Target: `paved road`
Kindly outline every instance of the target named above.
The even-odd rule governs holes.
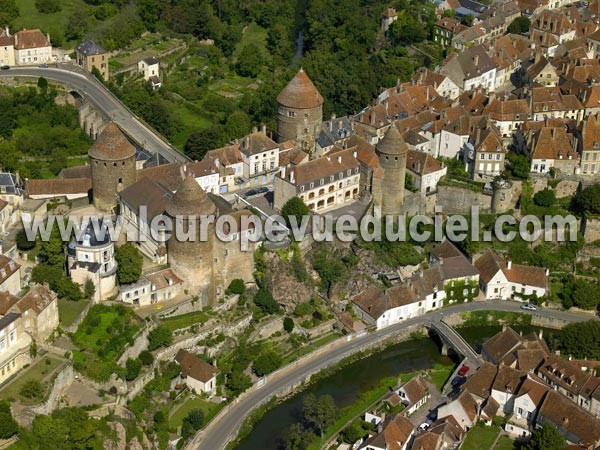
[[[15,77],[36,78],[42,76],[50,80],[67,85],[81,93],[99,110],[116,123],[136,142],[151,153],[159,153],[168,160],[172,162],[185,162],[189,159],[132,114],[130,110],[111,94],[108,89],[92,77],[75,71],[51,67],[47,68],[31,67],[14,67],[9,70],[0,71],[0,78],[11,78]]]
[[[230,406],[227,413],[221,420],[210,425],[202,432],[198,434],[186,448],[204,450],[221,450],[227,445],[231,433],[238,430],[247,416],[256,406],[263,403],[293,383],[336,363],[346,357],[383,341],[391,337],[400,330],[410,325],[423,325],[429,322],[439,320],[445,315],[457,312],[484,310],[515,311],[522,312],[519,303],[504,301],[486,301],[455,305],[417,317],[373,333],[369,333],[362,337],[342,342],[328,351],[312,358],[308,358],[295,363],[267,378],[266,384],[261,388],[253,391],[242,397],[239,402]],[[537,313],[545,317],[574,322],[592,320],[593,316],[585,314],[540,309]]]

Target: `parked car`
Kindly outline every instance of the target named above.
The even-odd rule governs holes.
[[[245,198],[248,198],[252,196],[257,195],[258,192],[255,190],[248,190],[244,195]]]
[[[10,68],[10,66],[6,65],[2,66],[1,65],[0,70],[9,70]]]
[[[469,372],[470,368],[469,366],[465,365],[463,365],[459,370],[457,375],[464,376]]]
[[[458,387],[465,383],[466,381],[466,377],[462,376],[457,376],[451,381],[451,385],[454,387]]]
[[[418,426],[419,431],[420,430],[426,430],[428,429],[430,425],[427,423],[423,423]]]
[[[427,416],[427,420],[431,420],[433,421],[437,420],[438,413],[437,409],[433,409],[435,410],[430,411]]]
[[[44,64],[40,64],[39,67],[40,68],[48,68],[48,64],[42,63]]]
[[[263,194],[269,192],[269,188],[265,186],[263,186],[256,190],[257,193],[259,194]]]
[[[520,308],[527,311],[536,311],[537,309],[538,308],[534,305],[530,304],[524,304],[523,306],[522,304]]]

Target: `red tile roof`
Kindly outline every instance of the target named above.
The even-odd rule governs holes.
[[[282,105],[290,108],[305,109],[313,108],[321,106],[324,100],[306,73],[301,69],[288,84],[279,94],[277,97],[277,102]]]

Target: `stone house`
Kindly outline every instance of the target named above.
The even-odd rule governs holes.
[[[524,440],[529,438],[535,426],[535,420],[540,407],[546,395],[550,388],[533,375],[529,374],[527,378],[522,384],[516,394],[514,399],[513,412],[509,417],[504,429],[510,434],[513,439],[519,439]]]
[[[17,65],[33,65],[43,63],[48,63],[53,60],[51,43],[49,34],[44,35],[39,29],[26,30],[25,29],[14,33],[15,51],[15,61]]]
[[[414,427],[410,421],[401,414],[387,417],[378,427],[377,432],[378,433],[366,440],[360,449],[365,450],[406,450],[414,433]]]
[[[582,133],[581,175],[594,175],[600,172],[600,123],[597,115],[590,115],[584,123]]]
[[[171,269],[166,269],[143,275],[140,281],[134,284],[126,285],[120,287],[119,296],[122,302],[136,306],[145,306],[172,299],[179,295],[183,292],[183,280],[176,275]]]
[[[577,139],[573,134],[566,131],[565,127],[544,127],[539,130],[530,133],[527,145],[531,160],[531,173],[546,174],[552,169],[559,171],[566,175],[573,175],[579,173],[580,167],[580,155],[577,149]]]
[[[181,369],[180,378],[187,386],[190,390],[200,394],[208,394],[210,397],[216,395],[216,389],[217,383],[216,378],[219,372],[217,368],[201,360],[186,350],[181,349],[175,357],[175,361],[180,365]]]
[[[13,312],[10,312],[0,318],[0,385],[16,374],[25,365],[30,363],[30,348],[32,340],[29,334],[25,332],[21,315]],[[0,292],[0,298],[4,295]]]
[[[430,396],[426,383],[421,376],[415,376],[395,391],[400,397],[406,406],[406,410],[403,410],[403,414],[411,415],[427,402]]]
[[[436,192],[438,182],[447,172],[447,167],[442,163],[430,155],[426,153],[413,150],[409,150],[407,154],[407,171],[411,174],[412,180],[412,186],[423,194],[428,195]]]
[[[15,66],[15,51],[14,47],[15,41],[14,36],[11,36],[7,26],[4,30],[0,30],[0,66]]]
[[[12,295],[17,295],[21,290],[20,265],[10,258],[4,255],[0,255],[0,292],[6,292]]]
[[[86,40],[79,44],[76,49],[76,56],[77,64],[85,70],[91,73],[94,67],[96,68],[102,76],[104,80],[109,80],[109,59],[110,57],[107,51],[101,46],[90,40]]]

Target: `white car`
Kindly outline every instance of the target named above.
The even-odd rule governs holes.
[[[425,423],[420,424],[418,428],[420,430],[426,430],[428,429],[430,425],[429,424],[425,422]]]
[[[520,308],[527,311],[537,311],[537,307],[535,305],[529,304],[525,304],[520,307]]]

